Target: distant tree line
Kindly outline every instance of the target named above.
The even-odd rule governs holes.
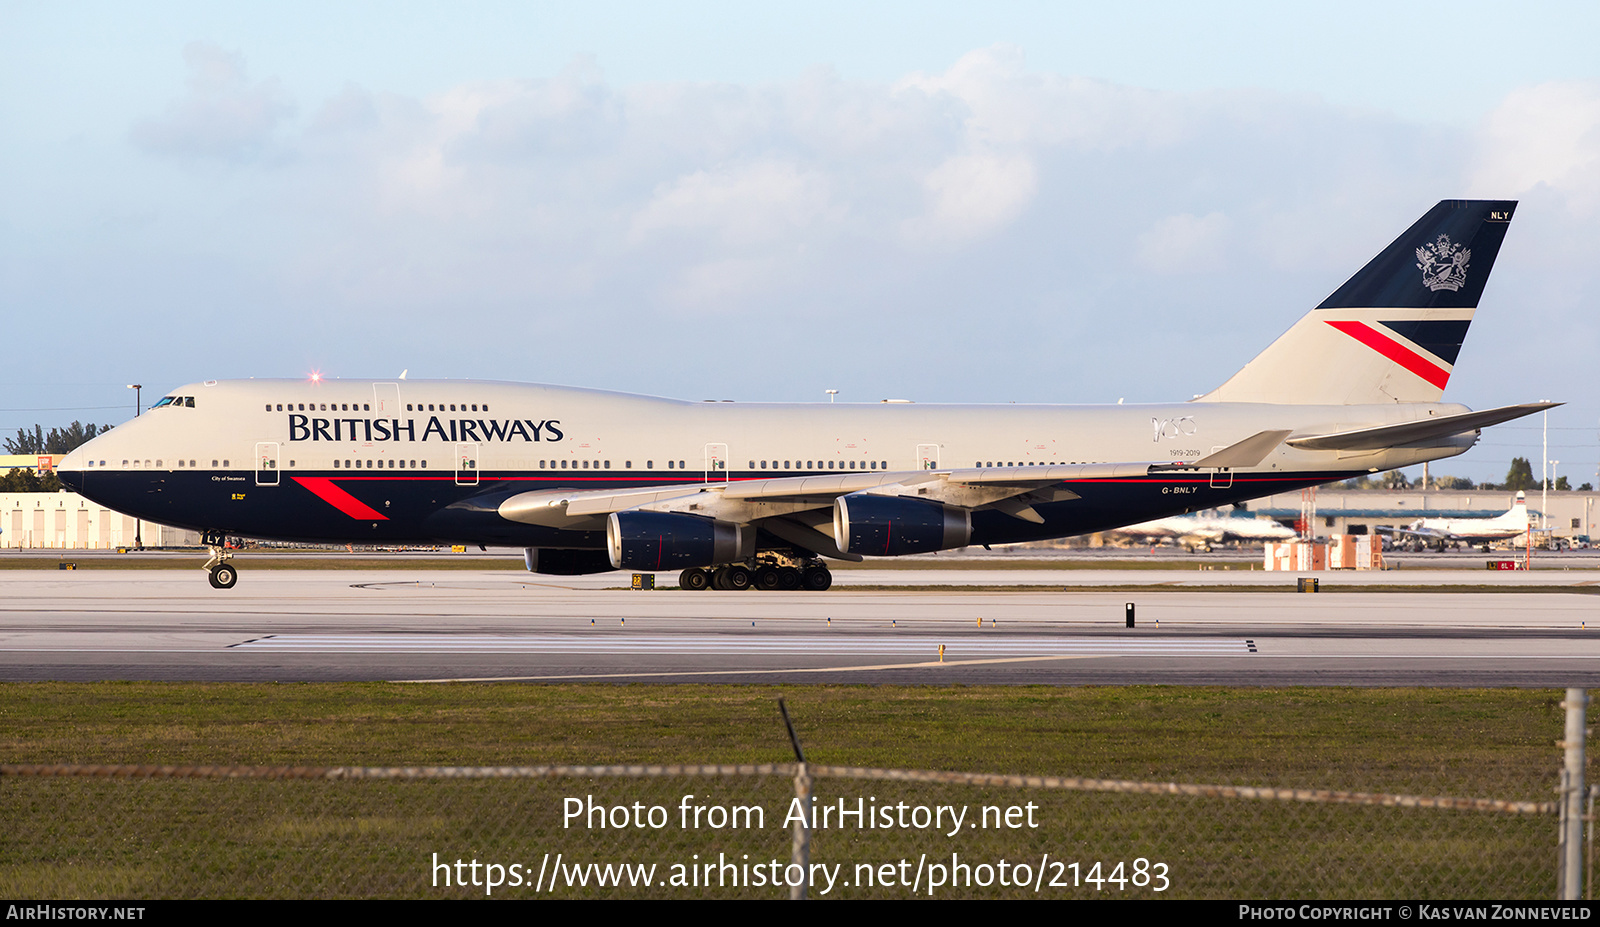
[[[1525,458],[1518,457],[1513,459],[1505,481],[1501,483],[1485,482],[1478,483],[1466,477],[1440,476],[1431,479],[1432,489],[1499,491],[1532,491],[1540,488],[1540,482],[1533,474],[1530,462]],[[1362,477],[1345,481],[1341,487],[1347,489],[1382,489],[1399,490],[1423,488],[1420,480],[1409,480],[1401,470],[1394,470],[1374,477]],[[1549,488],[1555,491],[1567,491],[1572,489],[1567,477],[1562,475],[1552,481]],[[1592,491],[1592,484],[1585,483],[1578,487],[1578,491]]]
[[[0,477],[0,492],[57,492],[63,489],[55,471],[48,471],[41,475],[37,474],[33,468],[14,468]]]
[[[18,429],[16,437],[2,439],[7,454],[66,454],[95,437],[110,430],[112,426],[75,422],[63,428],[53,428],[47,433],[36,423],[31,432],[26,429]]]
[[[18,429],[16,437],[0,439],[7,454],[20,455],[66,454],[98,435],[110,430],[112,426],[74,421],[70,425],[60,428],[53,428],[46,432],[37,424],[31,429]],[[0,477],[0,492],[56,492],[62,489],[58,476],[52,471],[40,474],[30,467],[13,469]]]

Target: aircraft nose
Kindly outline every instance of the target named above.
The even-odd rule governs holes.
[[[57,477],[63,485],[72,490],[78,492],[82,491],[87,455],[81,447],[65,455],[57,467]]]

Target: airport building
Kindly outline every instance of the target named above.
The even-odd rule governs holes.
[[[19,549],[112,549],[136,546],[136,538],[146,547],[200,547],[201,539],[197,532],[142,521],[104,507],[74,492],[50,493],[0,493],[0,548]]]
[[[14,469],[28,469],[40,474],[55,469],[65,455],[61,454],[18,454],[14,455],[0,454],[0,475]]]
[[[1405,527],[1422,518],[1490,518],[1505,513],[1515,501],[1515,492],[1493,491],[1347,490],[1334,486],[1270,496],[1246,503],[1251,514],[1269,517],[1293,528],[1302,517],[1310,520],[1310,533],[1316,536],[1376,534],[1379,527]],[[199,533],[136,519],[104,507],[78,494],[64,491],[55,493],[0,493],[0,548],[109,549],[135,546],[137,535],[145,547],[200,547]],[[1600,492],[1550,491],[1547,495],[1535,490],[1526,493],[1529,516],[1536,532],[1546,527],[1554,538],[1600,538]],[[1543,508],[1548,508],[1548,518],[1541,518]]]
[[[1309,518],[1311,535],[1372,534],[1379,527],[1405,527],[1422,518],[1490,518],[1507,512],[1515,502],[1515,491],[1453,490],[1347,490],[1335,485],[1308,490],[1278,494],[1246,503],[1250,511],[1293,527],[1300,518]],[[1536,489],[1525,492],[1529,518],[1536,533],[1547,528],[1552,537],[1569,539],[1600,536],[1600,492],[1554,491],[1544,493]]]

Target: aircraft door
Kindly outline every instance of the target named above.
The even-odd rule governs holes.
[[[479,445],[475,443],[456,443],[455,480],[456,485],[476,485],[479,481]]]
[[[1233,480],[1232,470],[1228,468],[1217,468],[1210,473],[1210,487],[1220,489],[1231,488]],[[1214,446],[1210,453],[1214,454],[1225,449],[1225,446]]]
[[[396,416],[401,410],[399,392],[399,383],[374,383],[374,412],[379,415],[391,417]]]
[[[255,446],[255,484],[259,486],[274,486],[279,484],[279,468],[280,446],[279,442],[258,442]]]
[[[916,457],[918,469],[925,470],[933,470],[938,469],[938,462],[940,454],[940,444],[918,444],[917,448]]]
[[[729,461],[728,448],[727,444],[713,443],[705,445],[704,455],[705,461],[705,474],[704,478],[706,482],[727,482],[729,478]]]

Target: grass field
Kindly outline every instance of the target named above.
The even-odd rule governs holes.
[[[1550,801],[1559,760],[1560,693],[1526,690],[914,687],[261,685],[110,683],[0,685],[0,762],[370,765],[481,765],[783,762],[793,759],[774,700],[784,694],[812,763],[1369,791]],[[780,824],[790,785],[778,778],[381,783],[39,780],[0,778],[9,836],[0,846],[0,892],[15,896],[459,897],[482,892],[435,886],[430,855],[537,866],[547,851],[573,861],[682,863],[696,854],[787,860],[787,830]],[[1538,817],[1267,802],[819,780],[818,799],[1007,807],[1035,802],[1040,827],[943,834],[901,830],[818,832],[812,859],[847,865],[958,856],[970,863],[1070,861],[1133,865],[1134,858],[1167,863],[1171,887],[1165,894],[1132,884],[1046,888],[1040,897],[1549,897],[1554,885],[1554,820]],[[677,806],[686,793],[703,802],[763,806],[767,826],[747,832],[563,828],[562,800],[585,795],[602,804]],[[778,897],[771,887],[604,889],[592,885],[557,895]],[[908,888],[855,885],[835,896],[907,897]],[[1032,891],[968,885],[939,897],[996,897]]]
[[[1560,692],[1529,690],[1123,687],[670,686],[317,684],[22,683],[0,685],[0,762],[282,764],[314,765],[783,762],[791,756],[774,700],[784,693],[811,759],[818,763],[1399,791],[1425,789],[1508,798],[1546,797],[1561,732]]]

